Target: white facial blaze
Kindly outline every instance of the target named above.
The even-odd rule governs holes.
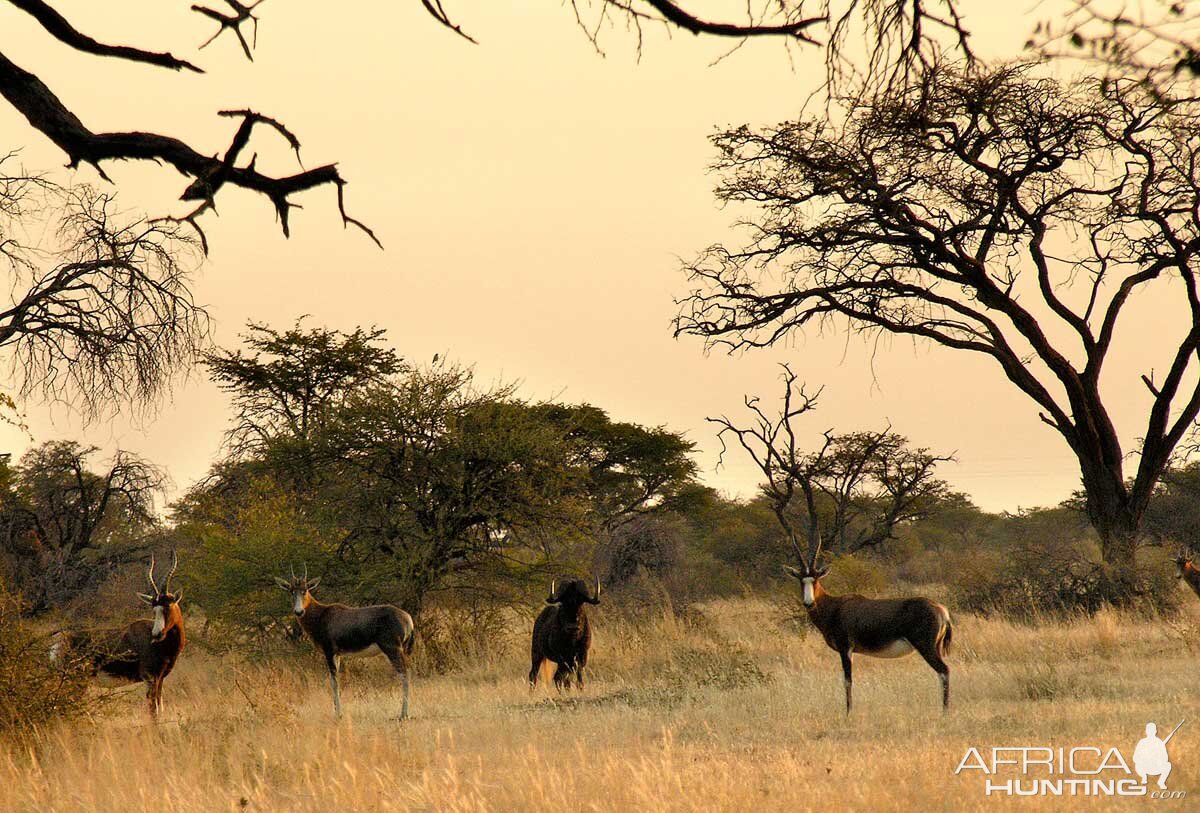
[[[163,607],[154,607],[154,617],[152,629],[152,637],[156,638],[162,634],[165,627],[165,613]]]
[[[803,603],[807,606],[811,606],[814,602],[814,588],[815,578],[807,577],[802,580],[802,597]]]
[[[294,593],[294,600],[293,609],[294,613],[298,615],[302,613],[304,609],[303,594],[299,593]]]

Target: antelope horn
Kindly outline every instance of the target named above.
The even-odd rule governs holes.
[[[556,579],[552,579],[551,589],[547,602],[553,602],[556,597]]]
[[[810,540],[810,544],[811,554],[809,564],[810,570],[815,570],[818,558],[820,554],[822,546],[822,536],[820,530],[820,525],[819,518],[814,517],[812,527],[815,533],[815,540]]]
[[[169,587],[171,579],[176,571],[178,566],[178,559],[177,550],[172,550],[172,565],[163,586],[163,592],[169,592]]]
[[[156,597],[160,592],[154,578],[155,560],[154,554],[152,553],[147,573],[147,577],[150,585],[153,589]]]
[[[601,591],[601,585],[600,581],[599,576],[595,576],[595,589],[593,597],[594,601],[598,602],[600,597]]]
[[[289,567],[292,581],[296,581],[296,575],[294,571],[294,564],[289,563]]]
[[[305,561],[303,564],[303,578],[307,583],[308,577],[307,565]]]

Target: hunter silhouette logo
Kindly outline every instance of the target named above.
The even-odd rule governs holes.
[[[1172,769],[1166,745],[1183,724],[1182,720],[1165,739],[1158,739],[1156,723],[1151,722],[1146,725],[1146,736],[1137,743],[1133,755],[1134,767],[1143,784],[1148,784],[1147,776],[1157,776],[1159,789],[1166,789],[1166,781]]]
[[[1159,738],[1157,723],[1151,722],[1145,726],[1145,736],[1137,742],[1129,759],[1116,747],[1092,745],[1069,747],[1034,746],[970,747],[954,771],[956,775],[974,772],[983,780],[983,790],[986,795],[1027,796],[1140,796],[1152,799],[1182,799],[1188,796],[1187,790],[1167,790],[1167,781],[1173,770],[1167,746],[1186,721],[1182,721],[1164,738]]]

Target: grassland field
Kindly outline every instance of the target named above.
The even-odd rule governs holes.
[[[636,624],[599,608],[586,691],[559,695],[547,679],[532,694],[526,684],[528,620],[514,619],[508,634],[448,675],[418,675],[413,682],[412,719],[398,722],[399,686],[383,658],[347,662],[343,680],[344,718],[334,719],[324,667],[316,653],[270,659],[217,656],[193,640],[165,686],[166,709],[158,725],[149,721],[141,688],[121,692],[102,714],[39,732],[27,744],[0,746],[0,810],[6,813],[166,811],[607,811],[987,810],[1031,807],[1056,810],[1193,809],[1200,796],[1200,602],[1191,602],[1180,619],[1143,619],[1106,611],[1094,617],[1026,624],[955,614],[951,711],[942,715],[937,677],[916,655],[896,660],[855,659],[855,709],[846,717],[839,661],[805,620],[763,600],[747,598],[702,604],[685,620],[667,613]],[[979,772],[954,773],[970,746],[1116,746],[1128,757],[1149,720],[1168,730],[1184,717],[1188,721],[1171,744],[1171,790],[1187,790],[1187,799],[988,798]]]

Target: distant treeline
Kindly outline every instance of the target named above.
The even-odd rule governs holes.
[[[69,608],[89,616],[124,615],[133,608],[133,586],[150,551],[176,548],[183,563],[177,579],[212,631],[240,640],[286,630],[286,608],[271,580],[294,566],[321,578],[323,594],[349,602],[390,601],[417,615],[449,607],[481,610],[535,603],[552,577],[566,572],[600,577],[611,600],[631,606],[663,604],[678,608],[705,598],[785,588],[780,567],[794,557],[770,498],[729,499],[701,483],[691,440],[668,429],[615,421],[599,406],[526,401],[511,384],[480,385],[471,368],[439,359],[416,365],[386,346],[382,330],[335,331],[297,323],[285,331],[251,324],[240,349],[212,352],[204,360],[212,377],[231,397],[235,412],[221,459],[171,507],[167,522],[154,509],[166,477],[153,464],[124,453],[102,462],[96,449],[65,441],[45,442],[15,461],[0,459],[0,573],[28,616]],[[1012,614],[1098,608],[1099,551],[1078,500],[1014,515],[985,513],[935,475],[940,458],[892,433],[855,430],[826,436],[820,471],[812,471],[815,511],[827,554],[840,560],[830,581],[834,589],[879,594],[938,584],[945,600],[965,609]],[[1144,542],[1170,544],[1195,539],[1200,516],[1200,467],[1171,470],[1151,510]],[[1170,572],[1160,555],[1143,558],[1145,601],[1158,610],[1171,607]],[[897,473],[923,472],[897,499]]]

